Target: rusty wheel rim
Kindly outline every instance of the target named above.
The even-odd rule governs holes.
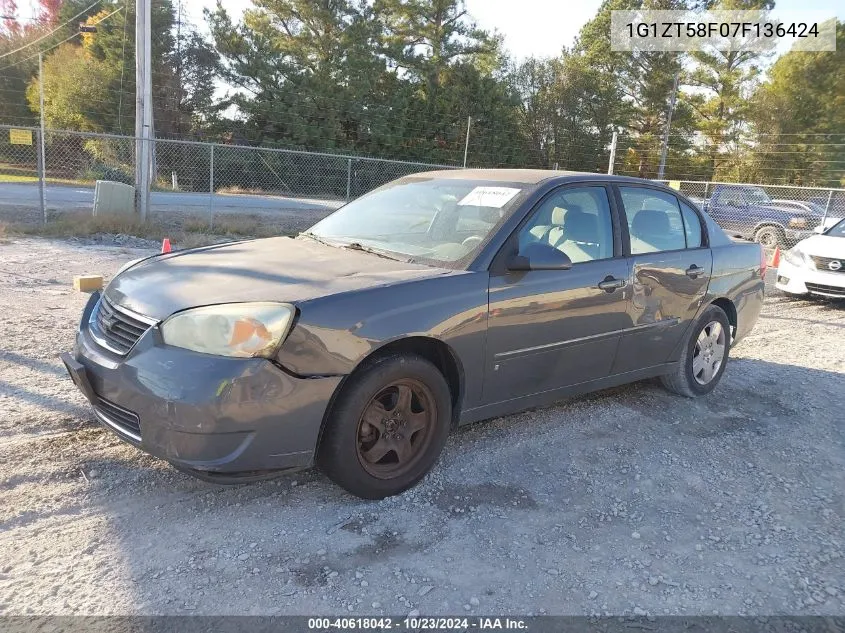
[[[431,390],[421,382],[410,379],[396,380],[384,387],[373,397],[365,408],[359,420],[357,432],[357,453],[360,464],[371,475],[380,479],[391,479],[404,475],[416,465],[430,443],[433,425],[436,418],[436,404]]]

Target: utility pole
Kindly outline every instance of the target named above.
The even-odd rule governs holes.
[[[614,171],[618,137],[618,131],[613,131],[610,152],[609,162],[607,174],[612,175]]]
[[[658,180],[664,179],[665,166],[668,150],[668,146],[672,117],[676,104],[678,87],[679,83],[680,69],[675,74],[667,117],[667,121],[662,142],[662,147],[660,163],[658,171]]]
[[[467,123],[467,128],[465,144],[465,149],[463,163],[463,168],[466,168],[469,140],[471,121],[472,121],[471,116],[468,116]]]
[[[152,119],[151,60],[151,7],[150,0],[136,0],[136,113],[135,124],[136,168],[135,172],[136,192],[136,209],[142,221],[146,221],[149,207]]]
[[[47,221],[46,200],[46,185],[45,181],[46,177],[45,146],[45,110],[44,87],[43,62],[43,55],[40,51],[38,56],[39,66],[39,104],[40,122],[38,158],[40,169],[39,180],[40,198],[42,214],[45,225]]]

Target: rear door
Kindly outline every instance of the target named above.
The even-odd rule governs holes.
[[[698,211],[682,202],[673,194],[646,186],[626,185],[616,186],[616,195],[624,214],[626,233],[623,237],[623,246],[629,262],[632,297],[628,305],[631,327],[623,334],[613,369],[614,374],[658,365],[674,360],[680,349],[680,344],[698,312],[707,290],[712,269],[712,255],[706,240],[706,230]]]
[[[628,264],[622,253],[620,225],[613,208],[610,188],[603,183],[594,185],[568,185],[555,190],[544,198],[510,239],[491,266],[489,289],[489,308],[484,395],[488,403],[505,401],[607,376],[611,370],[621,333],[629,323],[627,296]],[[569,270],[508,271],[503,263],[518,247],[539,240],[566,253],[574,263]]]

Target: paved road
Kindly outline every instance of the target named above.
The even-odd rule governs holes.
[[[246,213],[266,213],[281,210],[306,210],[318,212],[337,208],[341,202],[312,199],[290,198],[276,196],[239,195],[214,194],[213,199],[213,208],[215,212]],[[94,187],[48,185],[46,195],[48,208],[60,211],[92,207],[94,198]],[[209,194],[198,193],[154,192],[151,195],[151,205],[156,210],[193,208],[208,209],[210,200]],[[0,183],[0,205],[24,207],[40,207],[38,183]]]

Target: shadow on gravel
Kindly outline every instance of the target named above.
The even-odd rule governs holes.
[[[28,390],[20,386],[16,385],[0,380],[0,395],[4,395],[13,400],[19,400],[23,402],[45,408],[58,413],[67,414],[86,419],[91,417],[89,410],[87,408],[77,405],[54,396]]]
[[[0,350],[0,360],[7,361],[39,372],[52,374],[57,376],[66,377],[67,373],[63,368],[54,363],[47,361],[22,355],[11,351]]]
[[[527,546],[546,553],[546,543],[562,543],[568,557],[589,557],[590,572],[610,583],[630,545],[649,538],[666,552],[668,569],[673,556],[684,556],[695,573],[710,570],[697,556],[698,531],[689,529],[702,507],[731,506],[720,518],[718,539],[705,541],[712,555],[733,561],[739,554],[730,549],[738,541],[750,557],[759,543],[748,535],[756,503],[778,507],[784,529],[764,538],[783,548],[805,528],[809,488],[817,492],[841,460],[827,439],[841,432],[842,374],[751,359],[731,360],[722,383],[712,395],[694,400],[675,396],[648,381],[563,401],[553,406],[477,424],[453,434],[434,475],[394,501],[366,502],[347,495],[315,470],[256,484],[226,487],[196,481],[133,449],[102,451],[88,459],[84,447],[77,447],[79,468],[97,472],[83,500],[88,512],[108,517],[120,554],[120,563],[138,583],[133,589],[147,611],[175,612],[186,602],[200,613],[235,611],[241,595],[250,595],[261,612],[296,611],[297,606],[273,601],[292,595],[293,587],[309,590],[333,586],[363,567],[391,578],[398,565],[437,566],[430,551],[449,551],[454,565],[475,569],[471,530],[487,531],[502,559]],[[198,564],[215,587],[202,598],[185,578]],[[813,473],[792,449],[799,442],[819,444]],[[814,395],[830,393],[824,408],[810,410]],[[14,526],[29,525],[40,518],[29,513],[14,520]],[[777,487],[765,468],[795,485]],[[567,563],[550,559],[544,566],[561,570]],[[265,597],[268,581],[276,591]]]

